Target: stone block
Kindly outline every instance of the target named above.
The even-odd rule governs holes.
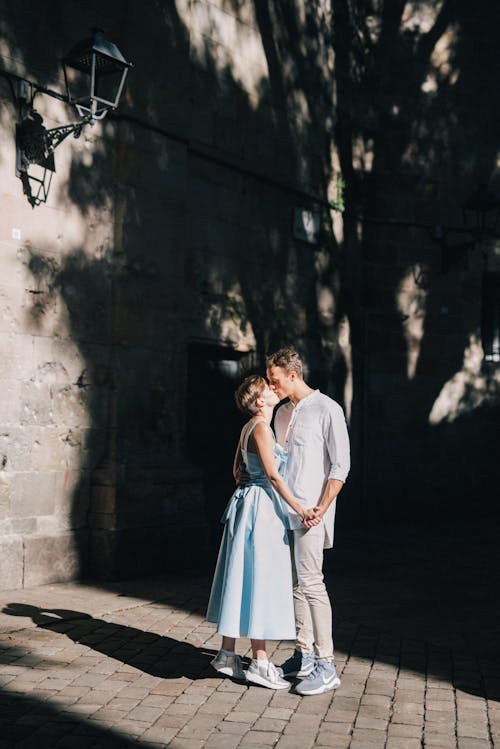
[[[12,333],[0,333],[0,349],[2,353],[0,360],[0,380],[23,380],[31,378],[33,357],[33,338],[27,335]]]
[[[26,290],[3,286],[0,290],[0,332],[34,335],[38,334],[50,336],[60,328],[60,304],[57,297],[47,291],[40,291],[33,289]]]
[[[48,384],[30,380],[20,385],[19,402],[20,408],[20,412],[18,420],[22,426],[29,426],[33,425],[42,426],[53,425],[55,421],[54,418],[54,409],[53,386]]]
[[[26,471],[30,469],[31,465],[31,431],[29,428],[17,427],[9,427],[3,428],[0,425],[0,466],[2,470],[11,471]]]
[[[18,536],[13,535],[11,536],[5,536],[0,538],[0,589],[4,590],[17,589],[23,586],[23,546],[22,539]]]
[[[89,430],[69,427],[63,428],[55,426],[32,427],[32,470],[64,470],[68,465],[74,469],[84,467],[87,454],[87,438]]]
[[[59,389],[52,387],[51,394],[53,405],[54,421],[58,424],[64,424],[69,427],[86,428],[92,426],[91,409],[91,402],[93,399],[93,388],[81,387],[75,384],[71,384]]]
[[[66,582],[78,578],[81,572],[83,561],[81,557],[85,535],[65,534],[61,535],[38,537],[25,537],[24,586],[29,587],[51,583]]]
[[[117,490],[115,486],[94,484],[91,489],[90,508],[92,514],[97,516],[115,514],[117,511]],[[100,527],[98,524],[96,527]]]
[[[0,474],[0,521],[5,519],[10,514],[10,499],[12,490],[11,485],[13,474],[8,473],[1,471]]]
[[[34,518],[40,516],[53,514],[55,507],[55,474],[51,472],[25,472],[17,473],[11,487],[10,512],[12,517],[25,518]]]
[[[30,284],[32,277],[26,264],[26,250],[16,243],[10,242],[0,242],[0,250],[2,254],[2,283],[10,287],[14,287],[20,289],[24,289]]]
[[[14,517],[9,520],[10,532],[23,537],[28,534],[32,534],[36,532],[39,524],[40,518],[31,517],[25,518],[18,518]]]
[[[64,471],[54,472],[55,482],[54,492],[55,498],[55,513],[58,519],[60,528],[74,529],[86,526],[90,499],[90,480],[89,473],[84,470],[72,470],[66,467]]]
[[[3,379],[0,389],[0,415],[2,427],[6,427],[11,426],[15,427],[19,425],[22,396],[22,387],[20,381],[13,379]]]

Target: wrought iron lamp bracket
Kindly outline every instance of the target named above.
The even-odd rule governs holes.
[[[94,122],[92,118],[89,116],[78,122],[53,128],[46,131],[46,140],[48,149],[52,152],[56,149],[58,145],[66,139],[71,134],[76,140],[80,137],[83,127],[88,124],[93,126]]]

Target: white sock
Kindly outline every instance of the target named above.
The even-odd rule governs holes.
[[[227,650],[221,648],[219,652],[226,655],[230,656],[233,655],[233,656],[235,655],[235,651],[231,651]]]
[[[267,658],[265,659],[253,659],[253,660],[259,667],[262,666],[267,668],[269,662]]]

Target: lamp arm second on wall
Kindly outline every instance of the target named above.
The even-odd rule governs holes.
[[[92,118],[89,116],[78,122],[49,129],[46,132],[47,145],[50,151],[53,152],[61,142],[65,140],[70,134],[76,139],[80,137],[82,130],[85,125],[93,126],[94,122]]]

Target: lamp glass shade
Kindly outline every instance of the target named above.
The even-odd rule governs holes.
[[[62,60],[68,98],[70,103],[74,104],[81,117],[88,116],[94,119],[101,119],[109,110],[117,107],[131,63],[127,62],[116,45],[105,38],[102,31],[95,28],[91,37],[76,44]]]

